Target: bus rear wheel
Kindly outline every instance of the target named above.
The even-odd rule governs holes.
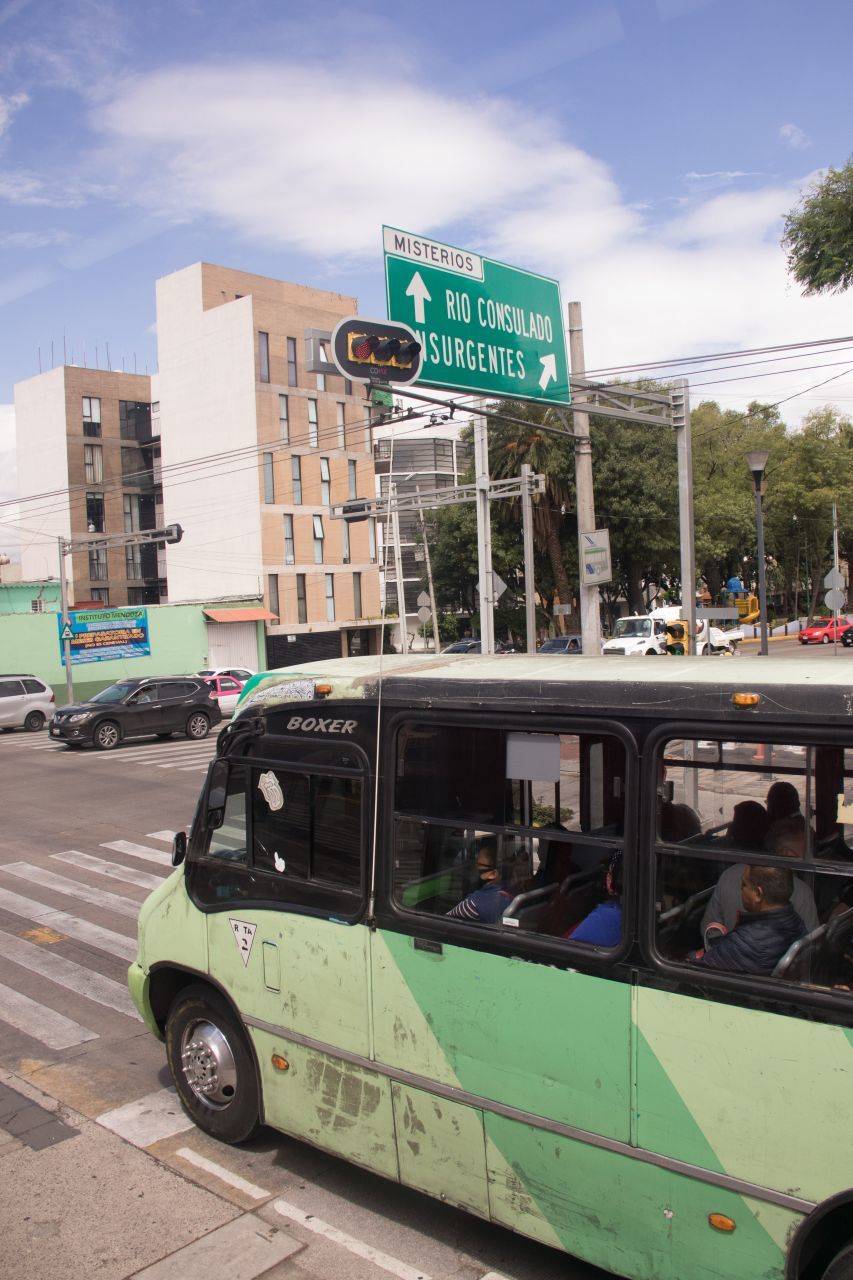
[[[853,1243],[851,1243],[834,1258],[822,1276],[822,1280],[853,1280]]]
[[[182,1104],[189,1117],[207,1134],[225,1143],[239,1143],[251,1137],[259,1125],[259,1096],[254,1064],[243,1030],[223,999],[208,987],[193,985],[179,993],[170,1009],[166,1025],[166,1049],[170,1070]]]

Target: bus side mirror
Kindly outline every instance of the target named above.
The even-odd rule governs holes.
[[[226,760],[217,760],[212,764],[209,775],[206,802],[207,827],[211,829],[219,828],[224,820],[224,811],[227,797],[229,774],[229,766]]]
[[[184,831],[178,831],[174,833],[172,844],[171,864],[175,867],[179,866],[184,862],[187,851],[187,833]]]

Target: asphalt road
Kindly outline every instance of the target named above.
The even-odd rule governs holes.
[[[112,753],[72,752],[39,734],[0,734],[3,823],[0,832],[0,1167],[8,1193],[0,1201],[6,1280],[52,1280],[56,1274],[114,1280],[140,1274],[151,1280],[189,1280],[227,1273],[232,1280],[297,1276],[366,1280],[395,1275],[404,1280],[600,1280],[604,1273],[266,1129],[243,1148],[222,1146],[188,1124],[169,1089],[163,1047],[142,1027],[130,1005],[125,986],[126,967],[135,952],[135,916],[148,891],[168,873],[170,833],[189,822],[215,739],[197,745],[184,739],[123,745]],[[11,1133],[4,1132],[3,1085],[18,1102]],[[199,1261],[190,1251],[204,1246],[209,1252]]]

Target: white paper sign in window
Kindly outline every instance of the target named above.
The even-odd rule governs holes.
[[[517,780],[558,782],[560,778],[560,736],[555,734],[530,734],[510,731],[507,735],[506,762],[506,778]]]

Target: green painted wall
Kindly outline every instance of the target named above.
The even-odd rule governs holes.
[[[41,582],[18,582],[0,583],[0,616],[12,613],[32,614],[32,599],[42,599],[45,611],[57,611],[60,606],[60,587],[58,581],[45,581]]]
[[[120,678],[192,673],[206,664],[208,649],[207,626],[203,611],[206,604],[147,605],[151,656],[73,665],[75,701],[82,701]],[[65,670],[61,662],[57,612],[40,614],[11,614],[0,616],[0,671],[33,674],[52,686],[60,706],[66,702]],[[265,667],[265,647],[263,623],[257,623],[257,667]],[[246,605],[257,605],[257,600],[247,600]]]

